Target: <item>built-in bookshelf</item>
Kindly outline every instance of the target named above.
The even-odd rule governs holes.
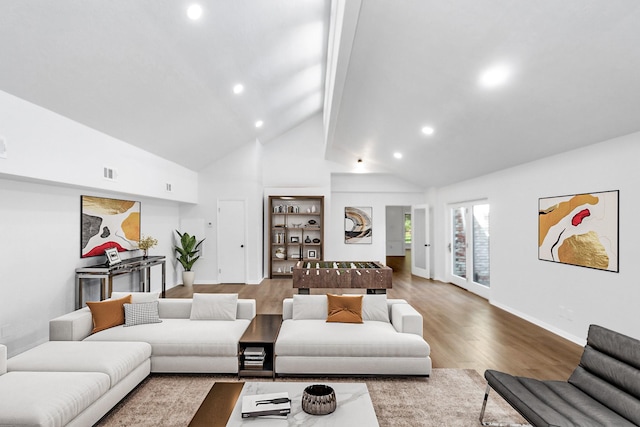
[[[301,260],[322,260],[324,249],[324,196],[269,196],[269,227],[270,233],[269,274],[270,278],[286,276],[292,276],[293,268],[296,263]]]

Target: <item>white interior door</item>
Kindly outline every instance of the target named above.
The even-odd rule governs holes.
[[[218,205],[218,237],[217,241],[218,253],[218,277],[220,283],[246,283],[246,247],[245,243],[246,229],[246,202],[243,200],[219,200]]]
[[[430,232],[429,227],[430,221],[428,205],[416,205],[412,207],[412,215],[411,219],[412,225],[412,239],[411,246],[412,268],[412,274],[429,279],[430,275]]]

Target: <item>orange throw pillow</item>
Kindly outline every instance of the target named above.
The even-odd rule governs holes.
[[[95,333],[119,325],[124,324],[125,320],[124,313],[124,303],[131,303],[131,295],[127,295],[126,297],[120,299],[110,300],[106,300],[98,302],[86,302],[91,311],[93,320],[93,329],[91,333]]]
[[[327,294],[328,314],[326,322],[355,323],[363,323],[362,314],[363,295],[353,296],[344,296],[329,294]]]

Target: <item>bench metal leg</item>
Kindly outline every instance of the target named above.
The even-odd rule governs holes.
[[[481,411],[479,419],[481,426],[502,427],[532,427],[528,424],[511,423],[493,422],[488,422],[484,421],[484,416],[488,399],[489,393],[491,389],[490,385],[488,383],[487,386],[484,397]]]

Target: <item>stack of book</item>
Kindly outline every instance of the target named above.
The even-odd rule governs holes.
[[[244,351],[244,369],[262,370],[264,369],[264,365],[266,354],[266,350],[262,347],[247,347]]]
[[[278,393],[263,394],[257,395],[243,396],[242,405],[242,418],[270,416],[286,417],[291,411],[291,401],[287,392],[280,392]]]

